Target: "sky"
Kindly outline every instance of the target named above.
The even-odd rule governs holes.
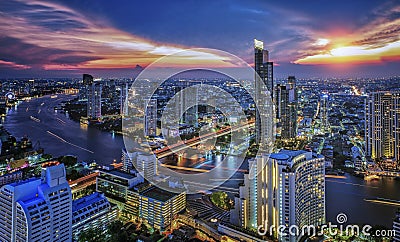
[[[269,50],[270,60],[274,62],[274,76],[279,79],[294,74],[297,78],[328,77],[386,77],[400,74],[400,1],[396,0],[385,1],[379,0],[309,0],[305,1],[229,0],[174,0],[166,1],[108,0],[60,0],[56,1],[22,0],[0,0],[0,77],[79,77],[85,72],[100,76],[130,77],[139,69],[137,65],[144,67],[165,56],[174,55],[164,67],[172,68],[199,63],[205,66],[225,68],[236,68],[235,63],[230,56],[235,55],[252,66],[254,59],[254,38],[264,41],[264,48]],[[207,47],[230,53],[232,55],[220,55],[215,51],[208,51]]]

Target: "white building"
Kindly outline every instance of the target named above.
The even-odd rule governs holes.
[[[65,176],[66,175],[64,165],[59,165],[47,167],[42,169],[42,179],[34,178],[5,185],[0,190],[0,215],[2,218],[0,221],[0,241],[19,242],[27,241],[31,242],[40,241],[58,241],[60,242],[71,241],[72,235],[72,199],[71,190]]]
[[[102,114],[101,113],[101,102],[102,88],[102,84],[100,80],[94,80],[92,84],[88,85],[87,90],[87,100],[88,98],[87,105],[87,117],[90,119],[97,119],[101,118]]]
[[[304,226],[309,225],[317,227],[325,223],[325,164],[324,157],[311,152],[301,151],[282,150],[278,153],[274,153],[269,156],[261,156],[249,163],[249,174],[244,177],[244,186],[239,188],[240,196],[235,199],[235,210],[230,212],[234,214],[233,218],[238,218],[239,222],[231,221],[233,223],[243,227],[256,230],[261,227],[273,232],[272,236],[279,239],[279,241],[296,241],[301,238],[298,236],[280,236],[277,232],[279,226],[284,226],[286,234],[290,226],[296,225],[300,229]]]
[[[136,168],[146,180],[153,180],[156,175],[157,175],[158,171],[158,163],[157,159],[154,154],[140,153],[139,153],[137,157],[137,164]]]

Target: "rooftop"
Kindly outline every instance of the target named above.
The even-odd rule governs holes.
[[[120,177],[126,179],[132,179],[136,178],[136,175],[128,173],[118,170],[114,169],[115,170],[105,170],[101,169],[100,172],[103,173],[104,173]]]
[[[73,201],[72,206],[72,210],[73,212],[78,210],[84,207],[86,207],[98,201],[106,199],[104,195],[100,193],[96,192],[95,193],[88,195]]]
[[[151,186],[150,188],[144,191],[143,192],[141,195],[160,201],[165,202],[174,197],[178,195],[177,193],[170,192],[159,188],[155,186]]]

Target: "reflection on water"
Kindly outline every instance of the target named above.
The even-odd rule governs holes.
[[[400,198],[400,182],[392,178],[382,178],[378,180],[370,181],[365,181],[361,178],[356,177],[346,174],[346,179],[340,179],[326,178],[326,196],[327,220],[334,222],[336,221],[336,215],[342,212],[347,214],[349,223],[367,223],[373,225],[383,225],[388,227],[392,227],[392,222],[397,206],[395,206],[383,203],[373,203],[369,201],[378,198],[384,198],[398,201]]]
[[[54,107],[58,105],[64,100],[70,100],[72,96],[58,95],[58,98],[43,97],[20,103],[18,108],[9,109],[7,117],[1,119],[7,130],[16,137],[20,138],[26,135],[31,139],[33,144],[40,142],[40,146],[55,157],[68,154],[77,156],[79,160],[88,161],[96,160],[99,164],[108,164],[114,160],[120,160],[121,150],[124,146],[122,137],[111,133],[101,131],[83,124],[70,120],[66,114],[54,111]],[[379,224],[391,227],[393,215],[398,207],[382,203],[368,202],[377,198],[384,198],[400,201],[400,182],[391,178],[387,178],[369,182],[346,174],[344,179],[326,178],[326,197],[327,221],[336,222],[336,215],[342,212],[346,214],[350,223],[358,223]],[[223,155],[207,155],[205,161],[200,164],[193,163],[194,168],[210,170],[216,167],[220,177],[213,177],[208,186],[234,171],[238,161],[235,157],[229,157],[225,160]],[[230,191],[237,190],[238,184],[243,181],[243,173],[248,170],[246,161],[235,174],[219,188]],[[41,122],[34,122],[30,117],[40,118]],[[51,135],[50,132],[58,136]]]
[[[68,154],[77,156],[79,160],[88,161],[95,161],[100,164],[108,164],[114,160],[120,160],[121,154],[121,150],[124,146],[123,141],[121,136],[111,134],[107,132],[103,132],[95,128],[70,120],[67,113],[56,112],[54,108],[66,100],[74,98],[67,95],[58,95],[58,98],[51,98],[47,96],[30,100],[30,101],[21,102],[18,106],[10,109],[6,118],[2,119],[2,123],[11,134],[18,138],[20,138],[26,135],[31,139],[33,144],[37,144],[44,148],[45,152],[51,154],[55,157]],[[31,116],[40,120],[40,122],[36,122],[30,118]]]

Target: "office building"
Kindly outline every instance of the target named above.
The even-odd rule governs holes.
[[[42,178],[33,178],[8,184],[4,186],[0,189],[0,215],[2,218],[0,221],[0,241],[36,242],[43,241],[56,241],[60,242],[71,241],[72,235],[72,200],[70,188],[65,176],[66,175],[64,164],[52,166],[42,168]]]
[[[172,221],[177,214],[185,209],[186,205],[186,192],[182,189],[175,189],[176,193],[167,191],[156,186],[151,185],[147,183],[139,185],[128,191],[128,199],[127,203],[132,210],[131,214],[135,214],[140,218],[146,220],[147,223],[154,228],[162,231],[166,230],[170,226]]]
[[[281,135],[280,135],[282,139],[294,139],[297,135],[297,97],[296,84],[296,80],[294,76],[289,76],[286,85],[277,85],[276,92],[276,103],[277,117],[281,127]]]
[[[400,92],[391,92],[378,92],[370,93],[366,101],[365,122],[366,155],[375,160],[380,159],[387,160],[394,160],[398,163],[400,160]]]
[[[320,108],[319,117],[321,121],[321,132],[325,133],[326,132],[330,132],[329,117],[329,97],[328,93],[323,93],[321,97],[320,98],[319,106]]]
[[[87,86],[87,118],[90,119],[100,119],[101,117],[101,110],[102,90],[102,84],[100,80],[94,80],[92,83]]]
[[[145,124],[144,135],[147,136],[155,136],[157,135],[156,130],[157,132],[157,99],[155,98],[151,98],[146,101],[147,103],[147,105],[145,109],[145,115],[144,120],[145,118]]]
[[[79,100],[87,100],[88,88],[89,87],[92,85],[93,81],[93,76],[92,76],[88,74],[84,74],[83,73],[82,84],[79,88]]]
[[[136,170],[133,163],[135,159],[136,162],[136,159],[138,152],[129,152],[125,149],[122,149],[122,152],[121,161],[123,165],[122,168],[123,171],[129,173],[132,171],[132,172],[136,172]]]
[[[118,170],[114,169],[110,170],[101,169],[96,179],[96,191],[99,192],[104,193],[109,202],[117,205],[121,216],[127,216],[130,211],[126,211],[125,207],[127,199],[127,194],[129,189],[139,184],[144,182],[143,177],[138,173],[128,173]]]
[[[141,173],[144,178],[149,181],[153,180],[156,175],[157,175],[158,169],[158,161],[155,155],[154,154],[146,153],[139,153],[137,156],[137,167],[136,165],[137,170]]]
[[[273,91],[274,87],[273,78],[273,62],[269,62],[269,52],[264,49],[264,42],[254,39],[254,51],[255,55],[254,66],[256,74],[255,79],[255,97],[256,111],[255,118],[256,142],[258,143],[261,150],[265,150],[270,141],[272,135],[273,127],[268,121],[271,117],[266,117],[269,115],[266,110],[273,110],[273,105],[274,95]],[[265,99],[265,95],[269,93],[271,104]],[[263,122],[265,127],[261,128]],[[260,82],[264,84],[265,85],[261,85]]]
[[[261,41],[255,39],[254,42],[254,48],[255,58],[254,67],[256,72],[259,76],[269,92],[270,92],[271,98],[273,99],[274,82],[273,81],[273,62],[269,61],[269,51],[264,49],[264,43]]]
[[[256,229],[258,224],[257,217],[257,211],[258,201],[257,192],[258,194],[257,185],[257,179],[250,179],[253,174],[245,173],[244,176],[244,180],[243,184],[240,184],[239,189],[239,195],[235,196],[234,200],[235,208],[230,211],[230,223],[234,225],[249,229]],[[249,161],[249,167],[255,167],[254,163],[257,161],[253,159]]]
[[[120,111],[121,115],[126,116],[128,115],[128,102],[129,88],[128,83],[126,83],[120,87]]]
[[[78,239],[81,232],[86,231],[89,229],[95,229],[104,233],[107,231],[107,225],[113,221],[117,219],[118,214],[118,210],[116,206],[109,203],[104,194],[98,193],[96,192],[94,193],[73,201],[72,206],[72,235],[74,240]]]

